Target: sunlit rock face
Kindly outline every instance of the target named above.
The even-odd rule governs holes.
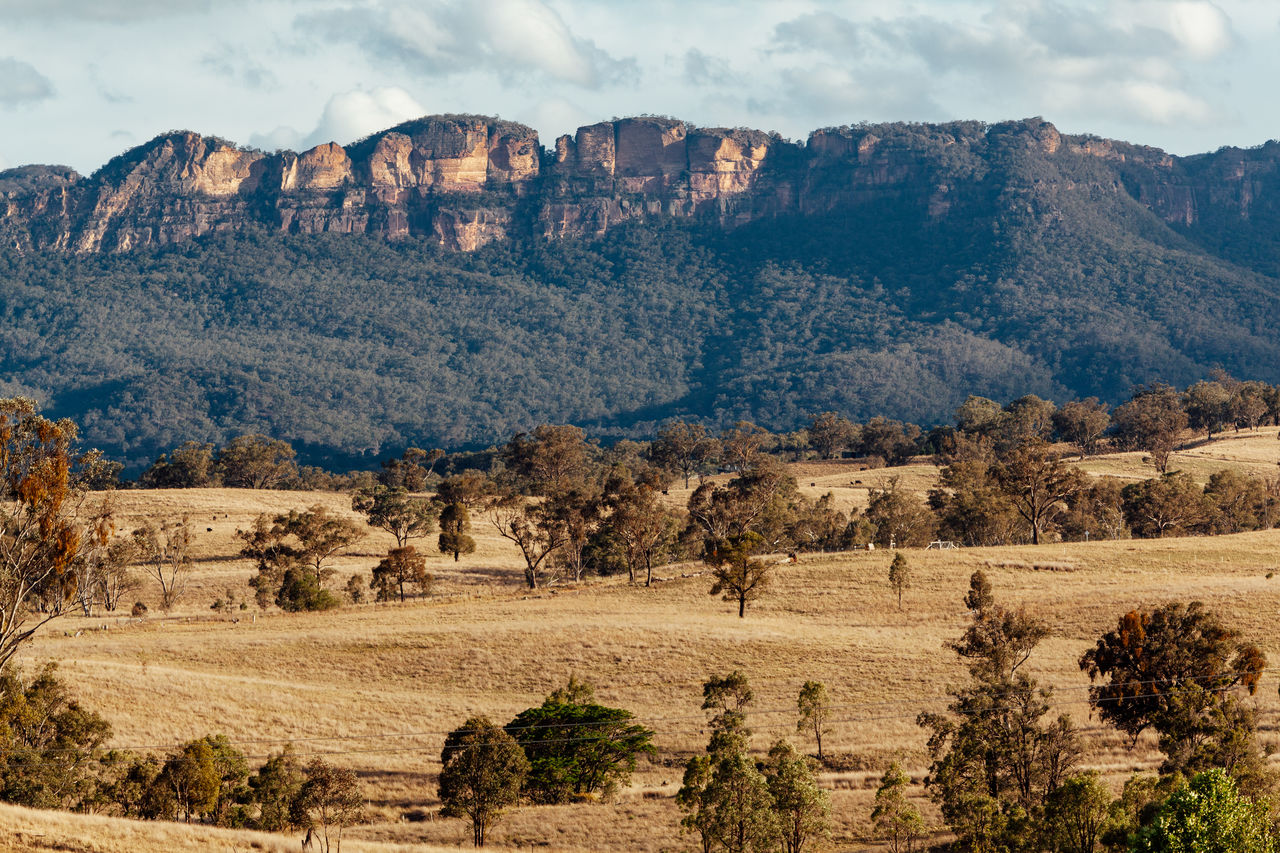
[[[1052,164],[1093,163],[1099,166],[1055,183],[1055,192],[1127,192],[1171,224],[1193,228],[1206,210],[1243,219],[1275,208],[1280,143],[1179,159],[1156,149],[1085,136],[1065,136],[1043,119],[1000,123],[958,122],[942,125],[857,125],[816,130],[802,143],[743,128],[698,128],[672,118],[636,117],[582,126],[544,150],[535,131],[523,125],[483,116],[444,115],[416,119],[345,146],[330,141],[303,152],[261,152],[190,132],[167,133],[115,158],[89,178],[64,167],[30,166],[0,172],[0,246],[21,251],[115,252],[188,240],[210,233],[252,227],[291,233],[369,233],[389,239],[424,238],[462,252],[521,235],[551,239],[599,235],[626,221],[665,216],[692,218],[728,227],[786,214],[815,214],[889,199],[909,202],[932,220],[955,215],[955,200],[999,174],[1055,174]]]

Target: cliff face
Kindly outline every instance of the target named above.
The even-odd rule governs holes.
[[[888,197],[913,202],[928,217],[948,217],[959,197],[1016,182],[1018,165],[1036,161],[1042,169],[1090,161],[1105,167],[1084,183],[1089,191],[1126,192],[1168,222],[1192,229],[1208,211],[1220,217],[1280,216],[1280,144],[1178,159],[1155,149],[1095,138],[1062,136],[1051,124],[1038,120],[997,124],[855,126],[814,131],[804,146],[753,130],[696,128],[677,120],[647,117],[617,120],[580,128],[545,152],[532,129],[493,118],[435,115],[405,123],[345,147],[330,142],[301,153],[263,153],[185,131],[161,136],[112,160],[91,178],[58,167],[25,167],[0,173],[0,242],[21,251],[44,249],[117,252],[253,225],[290,233],[371,233],[394,239],[423,234],[450,248],[466,251],[519,233],[549,238],[600,234],[620,222],[652,216],[698,217],[729,226],[789,213],[815,214]]]

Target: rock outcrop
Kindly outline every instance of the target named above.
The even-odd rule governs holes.
[[[450,115],[413,120],[346,146],[328,142],[301,153],[265,153],[189,132],[167,133],[114,159],[88,179],[66,168],[33,166],[0,172],[0,242],[18,250],[125,251],[253,225],[288,233],[369,233],[392,239],[422,236],[463,252],[516,235],[550,237],[595,236],[624,221],[654,216],[694,217],[728,227],[778,215],[818,213],[888,198],[907,201],[932,218],[950,216],[956,201],[1011,165],[1039,159],[1044,172],[1065,165],[1086,176],[1051,178],[1069,189],[1128,193],[1170,223],[1193,228],[1207,210],[1247,219],[1261,208],[1280,218],[1280,143],[1179,159],[1156,149],[1096,138],[1064,136],[1047,121],[859,126],[815,130],[803,145],[747,129],[699,128],[665,117],[630,118],[583,126],[545,152],[532,128],[494,118]],[[1078,165],[1098,163],[1105,174]]]

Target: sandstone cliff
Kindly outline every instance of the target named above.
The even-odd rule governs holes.
[[[670,118],[642,117],[599,123],[558,138],[547,152],[532,129],[493,118],[451,115],[419,118],[346,146],[328,143],[300,153],[248,151],[223,140],[187,132],[167,133],[114,159],[87,179],[66,168],[32,166],[0,172],[0,242],[19,250],[116,251],[175,242],[252,225],[288,233],[370,233],[392,239],[423,235],[451,249],[468,250],[517,235],[549,238],[600,234],[622,221],[655,216],[694,217],[730,226],[788,213],[813,214],[887,198],[908,201],[929,217],[945,217],[966,194],[997,191],[1033,160],[1038,183],[1052,183],[1056,191],[1125,192],[1172,224],[1194,227],[1207,212],[1247,219],[1261,208],[1275,217],[1280,144],[1178,159],[1155,149],[1090,137],[1063,136],[1048,122],[863,125],[817,130],[802,145],[754,130],[695,127]],[[1092,161],[1099,167],[1082,173],[1079,164]]]

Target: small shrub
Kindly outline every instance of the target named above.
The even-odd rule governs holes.
[[[148,608],[146,604],[141,601],[136,601],[131,608],[131,616],[135,618],[141,618],[146,616],[148,612]]]

